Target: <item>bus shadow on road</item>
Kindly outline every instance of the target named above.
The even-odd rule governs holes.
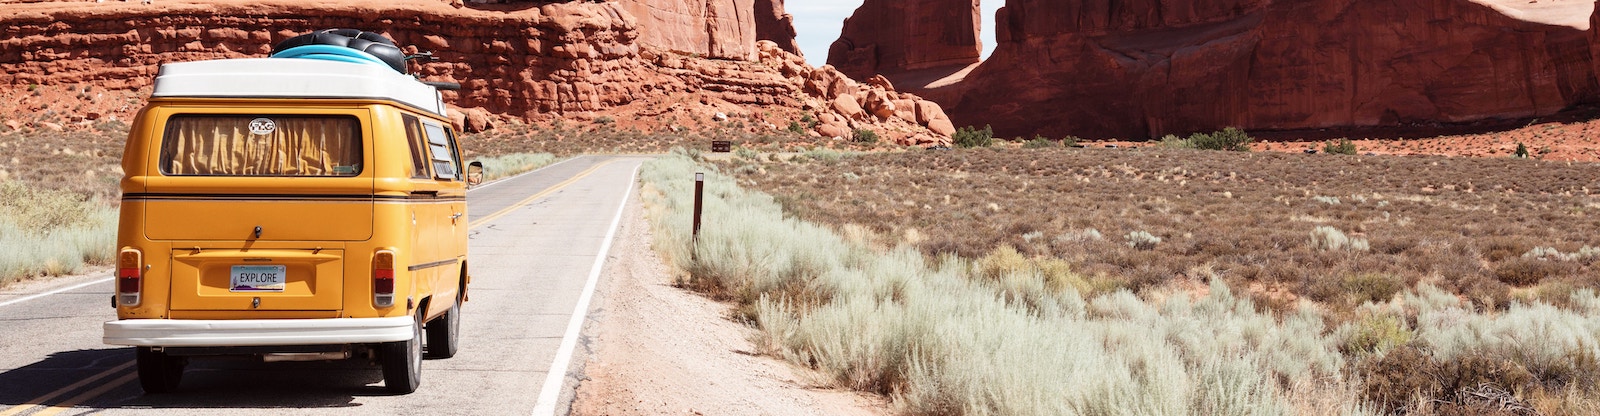
[[[14,406],[43,405],[57,405],[135,372],[133,364],[134,353],[132,348],[107,348],[100,349],[57,352],[40,361],[0,373],[0,407],[0,413]]]
[[[0,372],[0,409],[24,412],[30,409],[52,407],[110,409],[217,409],[340,408],[362,406],[354,401],[359,397],[393,395],[383,388],[381,368],[361,359],[336,361],[264,363],[254,357],[208,357],[191,359],[176,393],[146,395],[139,385],[133,347],[58,352],[32,364]]]
[[[382,373],[380,368],[360,359],[333,361],[264,363],[253,357],[206,357],[191,359],[178,390],[172,393],[149,395],[141,394],[124,403],[121,407],[138,408],[331,408],[362,406],[354,401],[357,397],[392,395],[382,387]]]

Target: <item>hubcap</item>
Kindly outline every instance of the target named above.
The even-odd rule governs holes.
[[[422,357],[422,326],[419,319],[414,326],[414,336],[410,343],[410,354],[408,354],[410,359],[410,372],[414,375],[420,373],[420,365]]]

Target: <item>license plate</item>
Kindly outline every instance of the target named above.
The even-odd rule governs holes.
[[[283,292],[286,285],[286,267],[282,265],[236,265],[231,267],[231,292]]]

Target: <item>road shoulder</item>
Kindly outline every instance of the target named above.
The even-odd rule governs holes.
[[[585,329],[586,358],[571,410],[573,415],[648,415],[671,414],[714,415],[881,415],[891,413],[882,397],[816,386],[814,373],[769,357],[753,355],[757,348],[748,340],[752,329],[727,319],[731,306],[672,286],[672,272],[650,247],[652,235],[637,198],[630,202],[599,289],[596,314]]]

